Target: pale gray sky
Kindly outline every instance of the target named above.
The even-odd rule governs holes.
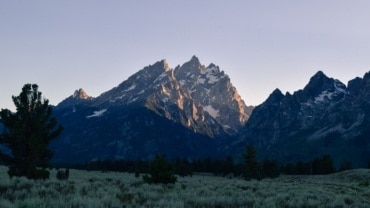
[[[14,109],[11,99],[11,95],[18,95],[24,83],[38,83],[40,92],[55,105],[70,95],[78,88],[84,88],[90,95],[95,97],[116,86],[134,73],[146,66],[162,59],[167,59],[172,68],[189,60],[195,54],[205,66],[213,62],[228,74],[247,105],[257,105],[263,102],[275,88],[291,92],[301,89],[318,70],[345,83],[356,76],[362,77],[370,68],[370,1],[348,0],[292,0],[288,1],[264,0],[253,1],[195,0],[178,1],[172,0],[126,0],[78,0],[62,0],[58,1],[40,0],[0,0],[0,108]]]

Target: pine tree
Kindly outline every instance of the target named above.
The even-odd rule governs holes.
[[[8,163],[9,167],[8,173],[10,177],[17,176],[25,176],[28,178],[36,179],[41,178],[48,178],[49,172],[43,168],[48,167],[48,162],[52,156],[52,151],[48,149],[48,145],[51,140],[56,138],[60,135],[62,128],[52,116],[52,108],[49,104],[48,100],[42,98],[42,93],[38,91],[38,85],[34,84],[25,84],[19,96],[11,96],[16,107],[16,112],[14,113],[7,109],[2,109],[0,112],[0,120],[3,124],[4,128],[2,133],[0,136],[0,144],[4,145],[10,152],[10,154],[0,152],[0,155],[5,162]]]
[[[341,164],[341,165],[338,171],[340,171],[351,170],[352,168],[352,163],[349,161],[343,161]]]
[[[172,167],[164,158],[163,156],[158,154],[155,158],[150,165],[149,170],[149,172],[150,176],[147,175],[143,176],[143,178],[144,182],[157,184],[160,183],[166,184],[171,183],[175,183],[177,179],[173,174]]]
[[[259,169],[259,165],[257,161],[256,154],[256,149],[251,145],[249,145],[246,150],[243,156],[244,156],[244,166],[245,170],[244,171],[244,178],[247,180],[256,179],[260,179]]]
[[[266,178],[275,178],[279,176],[280,174],[280,170],[279,163],[275,160],[270,160],[266,159],[262,162],[261,167],[261,177]]]
[[[324,156],[317,158],[314,159],[312,163],[312,174],[328,174],[333,173],[335,172],[334,163],[330,155],[324,155]]]

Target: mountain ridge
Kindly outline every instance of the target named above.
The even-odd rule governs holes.
[[[79,138],[73,143],[81,149],[81,145],[93,146],[97,144],[88,144],[88,138],[97,140],[101,137],[108,138],[107,142],[95,141],[91,143],[99,143],[102,148],[111,148],[111,140],[119,141],[127,146],[125,151],[112,151],[112,155],[106,157],[120,158],[133,157],[132,152],[139,147],[133,145],[138,141],[142,141],[144,146],[149,143],[156,146],[156,141],[171,141],[171,136],[164,132],[159,133],[154,130],[163,128],[156,125],[177,126],[175,131],[184,132],[172,135],[178,139],[179,147],[173,147],[182,153],[181,146],[187,147],[188,151],[196,155],[201,155],[205,152],[217,152],[219,140],[226,140],[236,133],[245,123],[248,118],[249,109],[241,98],[236,89],[231,83],[230,78],[214,64],[210,64],[208,68],[202,65],[197,57],[193,56],[189,61],[173,69],[168,64],[165,59],[143,68],[115,87],[103,93],[96,98],[75,100],[76,103],[64,101],[55,107],[55,114],[67,130],[62,135],[60,141],[54,144],[58,156],[62,151],[67,151],[67,148],[58,148],[68,145],[72,138]],[[195,153],[191,146],[205,146],[201,152]],[[149,149],[141,154],[144,158],[152,156]],[[144,140],[142,131],[152,132],[153,137],[145,133]],[[142,115],[141,119],[131,112]],[[105,129],[97,128],[104,125]],[[206,150],[208,145],[212,149]],[[193,145],[188,146],[189,142]],[[172,155],[175,153],[167,153]]]
[[[370,97],[368,91],[370,77],[367,72],[363,78],[356,78],[349,81],[347,86],[338,80],[327,77],[321,70],[313,76],[305,87],[301,90],[297,90],[293,94],[287,93],[284,95],[278,88],[260,105],[255,108],[251,116],[243,129],[242,128],[237,138],[231,145],[224,148],[239,155],[243,150],[241,147],[251,144],[257,146],[263,157],[271,157],[279,160],[285,162],[311,159],[316,156],[327,154],[332,155],[338,162],[351,161],[356,167],[363,167],[370,158],[370,140],[368,139],[370,122],[365,119],[370,112]],[[354,155],[342,155],[346,151]]]

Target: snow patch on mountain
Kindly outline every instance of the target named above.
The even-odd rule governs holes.
[[[99,117],[103,116],[103,115],[107,110],[108,109],[103,109],[99,111],[94,111],[92,115],[86,116],[86,118]]]
[[[219,80],[220,79],[216,76],[212,74],[210,74],[206,77],[208,78],[208,83],[211,84],[217,83]]]
[[[206,77],[208,84],[212,84],[217,83],[220,79],[224,77],[224,75],[221,75],[220,77],[220,72],[219,68],[213,65],[211,65],[211,66],[202,70],[201,71],[200,73]]]
[[[209,113],[209,115],[213,117],[214,118],[218,117],[219,115],[219,110],[215,109],[210,105],[206,105],[208,106],[203,106],[203,110]]]
[[[134,84],[127,89],[122,92],[127,92],[132,90],[136,88],[136,85]]]
[[[330,100],[332,97],[334,93],[332,92],[327,91],[323,91],[322,93],[315,98],[315,101],[316,103],[323,102],[326,100]]]
[[[317,103],[328,101],[332,100],[334,96],[336,96],[340,94],[348,94],[346,88],[346,86],[339,81],[337,79],[334,83],[334,91],[328,90],[323,91],[322,93],[315,98],[314,102]]]
[[[156,78],[153,83],[157,83],[157,82],[162,80],[164,77],[168,76],[167,72],[164,72]]]
[[[127,103],[128,104],[136,101],[137,99],[138,101],[138,97],[132,98],[131,96],[129,100]]]
[[[200,84],[204,84],[206,80],[202,78],[199,78],[196,82],[195,84],[197,85]]]
[[[347,89],[346,91],[346,86],[338,80],[336,80],[334,84],[334,87],[337,89],[335,90],[341,93],[348,94]]]

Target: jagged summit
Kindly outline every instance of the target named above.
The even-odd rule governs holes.
[[[189,61],[175,68],[175,73],[176,75],[185,76],[182,74],[195,73],[199,73],[199,71],[203,68],[205,68],[201,63],[197,57],[195,56],[193,56]]]
[[[229,77],[214,64],[211,64],[207,67],[201,64],[197,57],[193,56],[190,61],[175,69],[174,72],[176,78],[179,82],[181,86],[185,91],[189,92],[192,98],[197,101],[197,103],[201,105],[205,111],[225,127],[232,129],[238,129],[244,124],[249,117],[249,112],[244,102],[231,82]],[[230,122],[232,121],[238,121],[236,122]]]
[[[357,77],[353,79],[348,82],[348,87],[347,87],[350,94],[354,96],[357,95],[361,95],[361,97],[366,98],[370,98],[370,72],[368,72],[362,77],[364,78]],[[370,99],[366,99],[368,100],[370,100]]]
[[[200,65],[200,61],[198,57],[194,55],[190,58],[192,59],[188,62],[195,63],[199,63]]]
[[[219,70],[219,67],[212,63],[210,64],[209,65],[207,68],[215,68]]]
[[[343,83],[338,80],[331,78],[327,77],[322,71],[318,71],[314,76],[312,76],[308,83],[303,89],[304,90],[298,90],[298,91],[294,93],[294,95],[299,101],[300,102],[306,102],[314,100],[315,102],[328,101],[340,97],[344,94],[347,94],[347,88]]]
[[[279,102],[285,97],[283,93],[282,93],[280,89],[276,88],[269,96],[266,101],[267,102]]]
[[[313,95],[315,95],[319,93],[324,89],[330,89],[334,81],[334,79],[328,78],[322,71],[318,71],[310,80],[308,84],[305,86],[304,91],[305,91]]]
[[[158,76],[157,75],[167,71],[171,70],[171,69],[166,59],[161,59],[163,60],[159,61],[152,65],[150,65],[141,70],[142,71],[147,71],[151,73],[153,77],[154,76]]]
[[[164,67],[165,71],[170,71],[171,69],[170,65],[169,64],[166,59],[162,59],[164,60],[161,60],[162,65],[163,63],[163,69]]]
[[[88,102],[93,100],[94,98],[88,95],[87,93],[84,89],[80,88],[81,89],[75,90],[75,91],[72,95],[65,99],[57,105],[58,110],[59,109],[62,109],[70,107],[73,107],[79,104]]]
[[[360,89],[361,89],[361,87],[363,79],[359,77],[357,77],[353,79],[349,81],[348,80],[347,88],[350,94],[358,94]]]
[[[81,89],[76,90],[73,95],[74,98],[77,98],[85,100],[89,99],[90,97],[84,89],[80,88]]]

